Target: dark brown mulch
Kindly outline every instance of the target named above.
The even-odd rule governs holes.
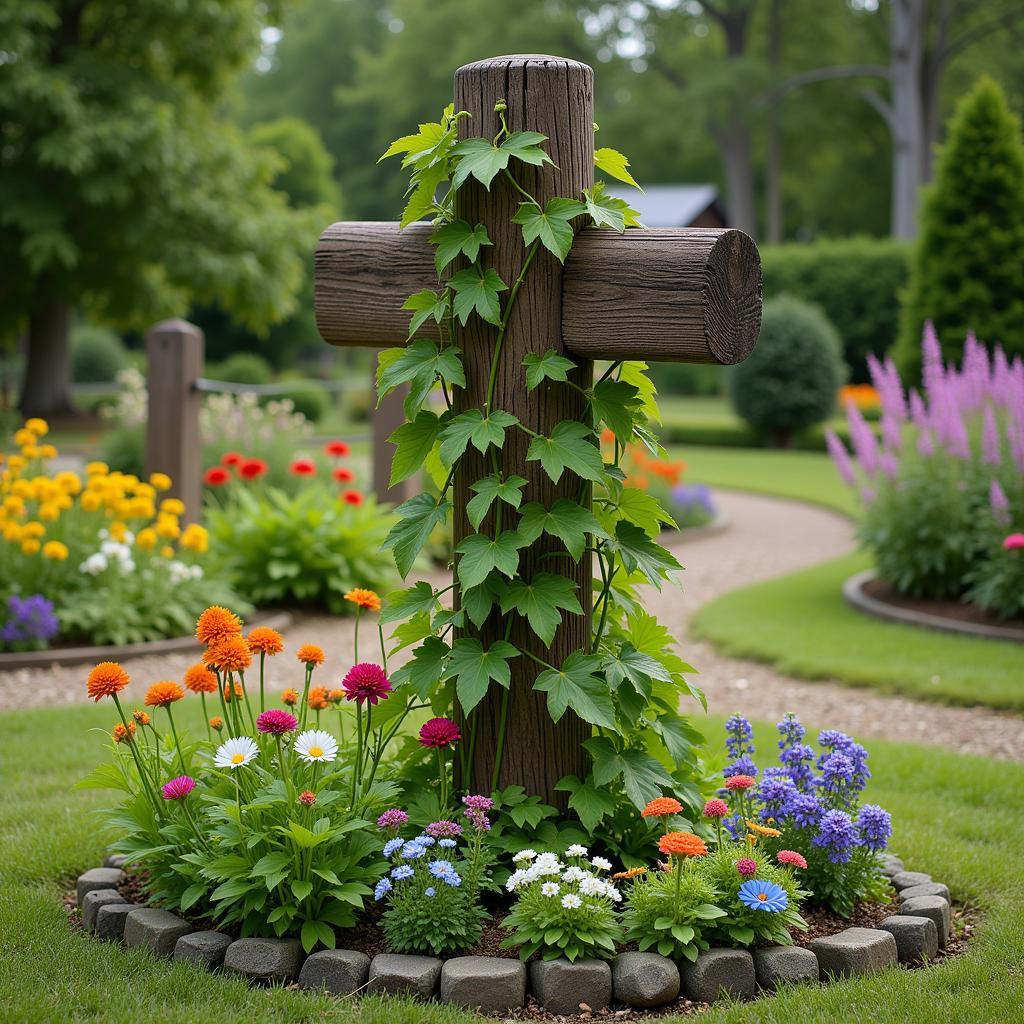
[[[793,936],[795,945],[806,946],[814,939],[834,934],[851,927],[876,928],[885,918],[899,913],[898,904],[895,900],[890,902],[878,903],[858,903],[850,918],[844,918],[824,907],[801,909],[801,914],[809,925],[808,931],[794,931]]]
[[[866,582],[862,588],[867,595],[884,603],[912,611],[930,614],[966,623],[994,626],[1024,628],[1024,618],[1001,619],[974,604],[962,602],[954,599],[931,599],[915,598],[900,594],[886,581],[876,578]]]

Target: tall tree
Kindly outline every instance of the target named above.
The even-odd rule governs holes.
[[[247,145],[241,132],[223,116],[223,103],[236,73],[258,53],[263,18],[277,9],[263,0],[221,0],[217,3],[179,4],[156,0],[39,0],[0,6],[0,38],[7,58],[0,63],[0,225],[0,335],[27,331],[28,352],[20,405],[25,414],[50,415],[71,409],[67,334],[73,308],[86,307],[96,317],[134,329],[188,308],[189,300],[217,301],[255,329],[279,320],[292,311],[315,229],[310,218],[289,208],[283,194],[268,187],[275,161]]]

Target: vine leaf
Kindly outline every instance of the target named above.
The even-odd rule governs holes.
[[[695,755],[695,746],[703,740],[702,735],[690,726],[681,716],[674,712],[668,712],[650,721],[650,728],[661,739],[677,767],[693,763]]]
[[[637,525],[653,538],[660,534],[662,522],[674,529],[676,523],[657,500],[648,493],[636,488],[627,487],[622,489],[618,499],[617,513],[623,518]]]
[[[430,584],[425,581],[420,581],[409,588],[389,593],[385,597],[379,620],[382,625],[407,618],[418,613],[431,613],[438,605],[438,598]]]
[[[420,646],[415,649],[412,659],[393,673],[392,680],[396,686],[409,686],[421,700],[428,700],[433,689],[441,680],[445,662],[450,653],[450,647],[436,636],[428,636]]]
[[[536,132],[516,132],[510,134],[497,146],[485,138],[470,138],[456,144],[449,152],[457,161],[452,177],[452,189],[458,189],[470,175],[477,179],[489,190],[491,183],[496,175],[507,168],[510,158],[515,157],[524,162],[537,166],[552,162],[545,151],[538,145],[548,137]]]
[[[464,712],[468,715],[484,697],[492,680],[507,689],[510,684],[511,674],[508,660],[521,654],[516,647],[502,640],[496,640],[485,651],[480,640],[473,638],[462,638],[454,642],[450,660],[445,671],[445,678],[456,678],[456,694]]]
[[[502,410],[493,410],[487,418],[477,409],[470,409],[451,420],[441,433],[440,455],[443,461],[450,466],[464,453],[470,442],[483,454],[492,445],[501,446],[504,441],[505,430],[518,423],[516,417]]]
[[[513,609],[527,619],[532,629],[545,645],[550,644],[562,619],[560,609],[573,614],[582,614],[582,609],[575,595],[577,585],[565,577],[549,573],[538,573],[528,584],[520,579],[513,580],[502,594],[500,604],[502,613],[506,614]]]
[[[488,616],[496,600],[495,590],[492,579],[488,578],[481,584],[468,588],[463,588],[461,594],[461,605],[475,626],[481,627]]]
[[[581,718],[593,725],[615,729],[615,714],[608,688],[604,680],[594,674],[600,670],[600,658],[574,651],[565,660],[561,669],[550,668],[540,674],[534,684],[534,690],[547,693],[547,707],[552,720],[557,723],[570,708]]]
[[[628,227],[640,227],[639,212],[631,207],[626,200],[607,194],[605,182],[599,180],[592,189],[583,189],[585,209],[596,227],[609,227],[621,233]]]
[[[397,626],[392,632],[391,639],[396,643],[391,652],[392,655],[405,648],[420,643],[435,632],[432,626],[430,615],[425,612],[418,612],[406,621]]]
[[[591,834],[603,818],[615,812],[615,800],[613,794],[594,785],[592,775],[582,782],[575,775],[562,778],[555,786],[556,790],[569,793],[568,805],[577,815],[586,831]]]
[[[522,500],[522,488],[528,483],[524,478],[514,475],[503,480],[495,474],[491,474],[471,485],[471,490],[475,492],[475,497],[469,500],[466,506],[467,516],[474,529],[478,529],[494,500],[498,499],[518,509]]]
[[[461,556],[458,562],[458,574],[461,585],[467,588],[476,586],[484,581],[492,570],[497,570],[511,579],[517,572],[519,560],[519,550],[525,543],[515,530],[506,530],[494,539],[482,534],[472,534],[464,538],[455,549]],[[400,509],[395,511],[401,515]]]
[[[586,212],[586,206],[575,200],[555,197],[548,201],[543,210],[534,202],[523,202],[511,220],[521,226],[525,245],[529,245],[537,239],[563,263],[572,246],[574,234],[571,222],[573,218]]]
[[[609,378],[601,381],[593,388],[591,395],[591,405],[594,411],[595,421],[603,421],[612,430],[620,444],[627,445],[632,438],[635,422],[642,405],[638,390],[634,385],[622,381]]]
[[[472,262],[476,262],[481,247],[492,245],[484,225],[479,223],[472,227],[464,220],[459,219],[438,228],[430,237],[430,241],[437,247],[435,253],[435,267],[439,275],[460,253],[464,255]]]
[[[611,148],[603,147],[595,150],[594,158],[597,169],[614,178],[640,189],[639,185],[628,170],[630,165],[628,159],[621,153]]]
[[[593,774],[595,783],[600,787],[606,787],[621,775],[627,796],[640,809],[649,801],[661,793],[665,787],[672,787],[675,783],[660,762],[642,750],[628,749],[618,752],[611,740],[605,737],[594,737],[584,743],[593,760]]]
[[[425,399],[433,385],[435,378],[439,377],[452,386],[465,387],[465,377],[458,347],[448,346],[441,350],[435,342],[425,339],[416,339],[396,356],[386,361],[381,357],[378,373],[378,395],[380,400],[404,383],[410,383],[410,392],[404,403],[406,415],[411,418]]]
[[[568,469],[582,478],[596,482],[601,481],[604,468],[599,449],[591,442],[592,432],[585,424],[573,421],[562,421],[555,426],[550,437],[538,436],[531,441],[526,457],[528,461],[540,461],[545,472],[556,484],[560,479],[564,470]]]
[[[455,293],[453,306],[455,314],[464,327],[472,311],[476,311],[485,321],[497,325],[501,323],[499,293],[507,290],[507,286],[493,268],[487,268],[484,272],[474,266],[461,271],[453,276],[448,282],[449,286]]]
[[[608,537],[590,510],[569,499],[559,499],[548,509],[539,503],[533,502],[524,507],[517,528],[520,534],[528,543],[533,543],[543,531],[563,541],[572,558],[578,561],[586,545],[587,534],[592,534],[602,538]]]
[[[408,478],[420,469],[434,444],[441,429],[441,421],[437,415],[421,408],[413,421],[405,423],[393,432],[389,439],[396,447],[392,462],[390,484],[392,486]]]
[[[526,381],[528,390],[533,390],[545,379],[561,382],[567,381],[569,372],[575,368],[575,364],[570,360],[558,354],[552,349],[548,349],[543,354],[529,353],[523,358],[523,365],[526,369]]]
[[[648,655],[636,650],[632,643],[623,643],[619,653],[607,653],[601,663],[610,686],[617,687],[625,680],[629,681],[638,694],[649,697],[651,693],[651,680],[655,679],[670,683],[674,680],[672,675],[665,666]]]
[[[403,579],[407,576],[430,534],[438,526],[443,525],[451,508],[451,503],[444,498],[422,493],[404,502],[395,509],[397,519],[382,547],[393,550],[397,567]]]
[[[407,298],[401,308],[413,311],[408,332],[408,339],[412,337],[427,320],[432,317],[439,325],[448,312],[449,300],[446,290],[439,293],[432,290],[426,289],[413,294]]]
[[[639,570],[649,581],[660,589],[662,580],[666,579],[670,571],[683,568],[671,553],[650,539],[643,529],[624,520],[617,523],[614,536],[606,542],[607,549],[617,554],[621,559],[628,573]]]
[[[620,365],[619,374],[619,380],[629,383],[636,387],[642,404],[642,411],[647,420],[651,422],[661,422],[661,416],[656,400],[656,387],[646,374],[647,365],[644,361],[625,361]]]

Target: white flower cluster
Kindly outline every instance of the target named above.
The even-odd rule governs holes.
[[[134,540],[133,534],[127,533],[125,537],[125,542],[121,543],[110,539],[102,539],[99,551],[94,553],[86,558],[79,568],[84,573],[95,576],[99,575],[112,565],[122,575],[128,575],[134,572],[136,568],[130,545]],[[100,530],[100,538],[108,537],[106,530]]]
[[[171,559],[166,564],[171,583],[180,583],[191,579],[194,580],[202,579],[203,575],[203,569],[198,565],[189,565],[176,559]]]
[[[515,892],[540,880],[540,894],[550,898],[561,896],[561,905],[567,909],[575,909],[582,905],[582,900],[576,892],[563,892],[563,886],[577,889],[581,895],[593,898],[603,897],[617,903],[622,899],[621,895],[613,883],[600,877],[580,864],[565,864],[553,853],[538,853],[531,849],[523,849],[513,856],[513,861],[520,866],[514,871],[506,883],[508,892]],[[586,858],[588,850],[577,843],[567,849],[565,856],[576,859]],[[611,870],[611,863],[604,858],[596,857],[589,860],[589,866],[599,872]]]

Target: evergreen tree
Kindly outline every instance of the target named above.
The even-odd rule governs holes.
[[[901,333],[895,354],[905,378],[916,379],[920,373],[920,343],[925,320],[934,322],[947,359],[960,362],[966,333],[972,329],[985,344],[1001,343],[1009,354],[1024,353],[1024,154],[1019,123],[1010,111],[999,84],[984,76],[960,103],[953,117],[947,144],[940,151],[935,183],[925,192],[921,234],[917,244],[902,313]]]

